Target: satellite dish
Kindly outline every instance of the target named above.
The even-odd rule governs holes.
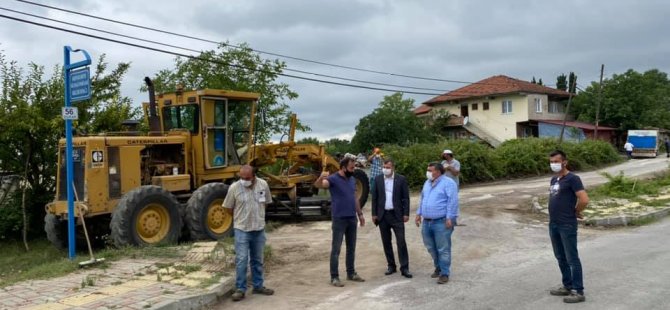
[[[463,124],[464,126],[468,124],[469,120],[469,117],[467,116],[465,116],[463,120]]]

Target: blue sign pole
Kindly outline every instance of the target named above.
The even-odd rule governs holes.
[[[69,258],[72,260],[75,256],[75,220],[73,182],[73,157],[72,134],[72,119],[65,119],[66,143],[66,168],[67,190],[68,224],[68,242]],[[91,59],[89,55],[86,51],[78,49],[74,50],[68,46],[64,46],[64,69],[65,91],[65,108],[71,107],[70,71],[76,68],[91,65]],[[70,53],[80,51],[84,54],[85,60],[72,64],[70,62]],[[85,97],[80,97],[79,100],[88,99]]]

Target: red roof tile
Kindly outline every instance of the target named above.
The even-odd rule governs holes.
[[[431,111],[432,109],[433,108],[425,104],[423,104],[421,105],[413,110],[413,111],[415,115],[419,115],[427,113]]]
[[[583,122],[573,121],[566,121],[566,126],[568,127],[572,127],[589,130],[595,130],[595,125],[593,124]],[[558,125],[562,125],[564,121],[558,120],[536,120],[534,121],[545,123],[553,124]],[[616,128],[615,128],[604,126],[599,125],[598,128],[599,130],[610,131],[616,130]]]
[[[497,75],[471,84],[430,99],[423,103],[430,105],[441,102],[494,95],[506,94],[524,92],[530,93],[545,94],[568,97],[570,93],[560,90],[528,82],[502,75]]]

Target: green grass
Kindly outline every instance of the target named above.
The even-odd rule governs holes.
[[[80,269],[79,263],[88,260],[89,256],[87,252],[78,252],[74,260],[69,260],[67,252],[58,250],[48,240],[35,240],[29,242],[30,251],[26,252],[22,242],[18,241],[0,241],[0,288],[19,282],[29,280],[46,279],[60,276],[71,273]],[[105,258],[106,262],[86,267],[104,269],[109,267],[109,262],[125,258],[179,258],[189,249],[191,245],[183,245],[176,247],[163,246],[140,248],[129,247],[116,249],[108,248],[100,250],[95,253],[95,258]]]

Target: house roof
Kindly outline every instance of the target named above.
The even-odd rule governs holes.
[[[442,102],[494,95],[506,94],[523,92],[541,94],[569,97],[569,93],[565,91],[560,90],[540,85],[502,75],[497,75],[468,85],[433,98],[423,103],[429,105]]]
[[[573,121],[566,121],[566,126],[569,127],[573,127],[588,130],[595,130],[595,125],[593,124],[583,122]],[[533,121],[558,125],[562,125],[564,121],[558,120],[535,120]],[[613,131],[617,129],[615,128],[604,126],[600,126],[599,124],[598,129],[598,130],[607,131]]]
[[[429,106],[425,104],[423,104],[413,110],[413,112],[417,115],[428,113],[432,110],[432,107]]]

